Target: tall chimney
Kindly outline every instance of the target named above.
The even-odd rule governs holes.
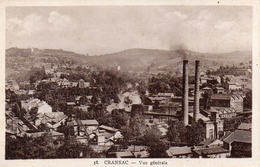
[[[183,90],[182,105],[183,116],[184,126],[187,126],[188,124],[188,60],[183,60]]]
[[[198,122],[196,121],[198,121],[199,109],[200,106],[199,105],[200,96],[199,89],[199,83],[200,71],[199,73],[200,69],[200,61],[198,60],[196,60],[195,67],[195,89],[194,104],[194,108],[193,115],[194,121]]]

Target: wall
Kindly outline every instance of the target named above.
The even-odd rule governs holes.
[[[211,106],[215,107],[213,106],[220,107],[230,107],[230,100],[226,100],[212,99],[212,100]]]
[[[215,131],[214,130],[214,123],[212,122],[207,122],[206,125],[205,129],[206,127],[206,138],[213,138],[214,136]],[[212,132],[212,135],[209,133]]]
[[[45,104],[43,105],[38,108],[38,112],[36,113],[52,113],[52,107],[47,104]]]
[[[239,112],[243,112],[243,99],[241,96],[240,98],[236,99],[238,98],[233,99],[232,97],[231,99],[230,106],[236,110],[236,112],[241,113]]]

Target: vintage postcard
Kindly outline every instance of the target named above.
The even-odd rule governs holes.
[[[259,24],[259,1],[197,1],[193,2],[183,1],[143,1],[139,2],[123,1],[93,1],[89,2],[77,1],[24,1],[1,1],[1,43],[1,57],[2,63],[1,88],[1,166],[111,166],[192,166],[196,165],[201,166],[259,166]]]

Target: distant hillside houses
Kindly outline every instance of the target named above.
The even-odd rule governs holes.
[[[242,90],[240,89],[244,88],[244,84],[242,83],[244,83],[241,79],[241,77],[236,77],[233,75],[224,75],[226,76],[222,76],[221,81],[222,79],[222,85],[225,89],[230,90]]]
[[[15,81],[17,80],[9,80],[5,83],[5,87],[6,89],[15,90],[19,90],[20,87],[19,86],[17,82]]]
[[[52,113],[52,107],[49,105],[44,101],[42,101],[36,98],[37,99],[31,98],[27,100],[22,100],[21,103],[21,108],[24,108],[28,113],[31,109],[36,108],[37,108],[37,113],[40,114],[48,113]]]

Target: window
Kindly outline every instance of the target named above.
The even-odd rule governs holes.
[[[213,129],[209,129],[209,138],[213,138]]]

